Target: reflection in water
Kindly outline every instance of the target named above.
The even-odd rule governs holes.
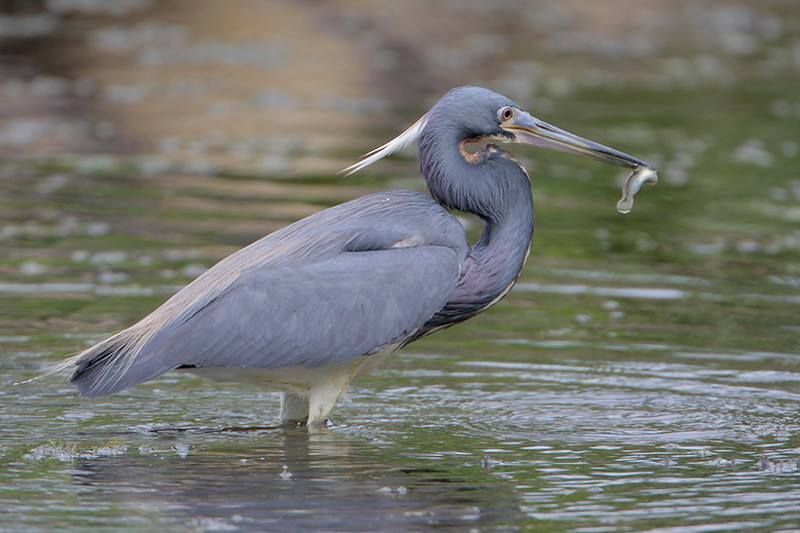
[[[62,0],[0,3],[0,370],[0,529],[106,528],[403,530],[438,526],[601,530],[660,528],[787,529],[799,523],[798,455],[800,251],[797,123],[800,15],[793,0],[731,2],[678,0],[590,2],[262,2],[181,2]],[[361,176],[342,179],[333,174],[398,132],[446,89],[466,82],[487,85],[569,129],[641,155],[660,169],[659,193],[643,195],[627,218],[609,211],[624,175],[557,155],[521,150],[536,190],[538,236],[522,280],[502,304],[468,324],[432,336],[396,355],[383,370],[356,382],[351,401],[336,408],[333,427],[321,434],[286,428],[227,432],[223,428],[266,428],[277,419],[277,398],[269,392],[169,375],[115,397],[82,402],[68,385],[49,380],[13,387],[65,355],[134,322],[223,256],[277,228],[327,206],[379,188],[420,188],[414,158],[393,158]]]
[[[147,514],[135,522],[121,521],[119,525],[175,527],[188,525],[203,528],[373,530],[416,528],[427,525],[463,527],[472,525],[491,526],[511,523],[519,515],[517,498],[511,491],[488,480],[482,482],[464,478],[436,465],[414,466],[414,461],[400,461],[388,451],[336,432],[275,429],[258,435],[234,438],[227,434],[222,442],[203,446],[202,451],[193,451],[182,457],[163,434],[140,448],[140,453],[121,457],[78,460],[72,473],[72,479],[86,503],[90,503],[98,513],[104,510],[138,510]]]

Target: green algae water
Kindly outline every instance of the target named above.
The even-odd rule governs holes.
[[[35,2],[3,6],[0,28],[0,512],[0,530],[103,529],[223,531],[316,529],[330,531],[451,529],[456,530],[790,530],[800,526],[800,11],[790,1],[664,2],[563,3],[405,4],[243,2],[235,9],[222,2]],[[412,151],[345,179],[335,173],[407,127],[446,89],[464,83],[482,84],[510,96],[544,120],[635,155],[659,168],[659,185],[643,190],[629,216],[613,211],[625,172],[566,155],[509,147],[531,172],[536,204],[536,237],[527,267],[515,289],[490,312],[406,347],[375,372],[357,380],[325,430],[276,427],[279,400],[274,392],[171,373],[115,396],[86,401],[55,377],[15,387],[65,357],[136,321],[222,257],[275,229],[326,207],[377,189],[422,188]],[[465,218],[469,233],[477,238],[481,225]]]

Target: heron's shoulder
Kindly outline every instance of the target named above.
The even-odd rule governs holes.
[[[339,210],[346,211],[361,210],[366,208],[371,210],[384,211],[394,209],[417,209],[424,212],[437,213],[448,213],[430,195],[416,191],[410,190],[394,190],[373,193],[359,197],[334,207],[332,210]]]
[[[383,227],[408,227],[413,225],[432,226],[439,229],[463,234],[463,228],[456,218],[429,195],[420,192],[408,190],[396,190],[370,194],[360,197],[327,210],[334,219],[347,219],[379,221]]]
[[[385,235],[386,242],[392,247],[404,247],[411,243],[422,245],[440,245],[455,249],[460,254],[465,253],[468,246],[464,230],[459,220],[427,194],[408,190],[397,190],[366,195],[331,209],[333,227],[354,227],[371,234]],[[391,239],[396,237],[401,244],[391,243]]]

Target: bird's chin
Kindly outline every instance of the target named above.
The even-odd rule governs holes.
[[[466,139],[459,144],[459,150],[460,154],[464,160],[471,164],[477,164],[483,161],[493,151],[500,151],[498,144],[505,143],[514,142],[513,138],[507,136],[497,135],[489,135]]]

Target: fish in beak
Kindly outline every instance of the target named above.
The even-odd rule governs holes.
[[[502,129],[513,136],[514,142],[585,156],[606,163],[634,170],[627,178],[623,186],[623,195],[617,206],[619,213],[629,213],[633,206],[633,198],[644,183],[657,183],[657,175],[655,169],[647,163],[626,153],[568,132],[538,119],[526,112],[512,107],[505,107],[498,112]]]

